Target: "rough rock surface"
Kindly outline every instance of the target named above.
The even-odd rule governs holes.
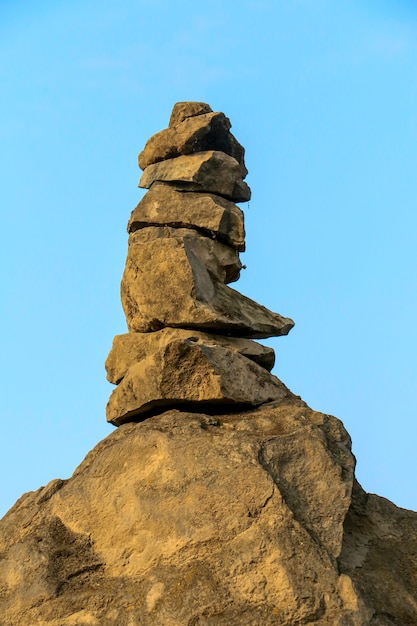
[[[178,228],[192,228],[221,241],[240,251],[244,251],[245,245],[244,217],[242,212],[236,205],[222,197],[214,194],[177,191],[170,186],[162,183],[155,183],[142,199],[132,213],[128,225],[128,232],[132,233],[139,229],[151,226],[168,226]]]
[[[169,127],[176,126],[182,122],[187,118],[212,112],[211,107],[207,103],[199,102],[178,102],[174,104],[171,114],[169,122]]]
[[[202,264],[213,279],[226,284],[238,280],[242,267],[238,252],[233,248],[211,238],[201,235],[197,230],[181,228],[174,228],[167,226],[157,226],[139,230],[131,234],[129,238],[129,246],[139,249],[143,247],[156,245],[159,240],[163,240],[163,245],[169,245],[167,239],[172,243],[174,248],[180,248],[184,250],[188,258],[196,258],[199,264]],[[173,264],[171,268],[172,273],[181,270]],[[161,285],[155,284],[156,288],[161,289]],[[175,264],[175,256],[171,260]]]
[[[159,351],[174,341],[192,341],[199,345],[209,346],[218,345],[235,351],[256,363],[270,372],[275,362],[275,354],[273,349],[248,339],[237,337],[222,336],[189,329],[173,328],[165,328],[161,330],[148,333],[129,333],[115,336],[112,348],[107,358],[105,365],[108,381],[116,385],[122,380],[131,366],[142,361],[149,355]]]
[[[176,188],[185,190],[218,194],[234,202],[245,202],[250,200],[251,194],[249,187],[242,179],[241,165],[234,158],[220,151],[209,150],[188,155],[184,155],[162,161],[148,166],[144,171],[139,183],[140,188],[150,188],[154,182],[171,182]]]
[[[206,410],[220,412],[227,409],[235,411],[243,407],[255,407],[273,400],[281,399],[286,393],[286,388],[278,379],[263,368],[237,351],[212,342],[197,343],[191,339],[183,340],[176,339],[156,351],[151,352],[141,361],[131,365],[125,376],[112,393],[107,405],[107,420],[117,426],[133,419],[143,419],[168,408],[189,406],[201,411]]]
[[[116,338],[106,363],[108,379],[117,385],[108,402],[107,419],[120,427],[91,451],[69,480],[54,480],[47,486],[22,497],[0,523],[0,626],[378,626],[417,625],[417,514],[399,509],[384,499],[364,493],[356,481],[349,437],[338,419],[312,411],[270,372],[275,352],[248,339],[286,334],[294,323],[247,298],[226,285],[240,276],[239,250],[244,248],[243,215],[225,196],[235,201],[248,199],[249,189],[243,182],[243,150],[229,133],[230,122],[204,103],[176,103],[171,116],[170,127],[149,141],[142,156],[147,164],[142,180],[152,189],[131,215],[128,253],[121,291],[129,332]],[[240,150],[236,160],[227,153],[227,147]],[[222,151],[201,152],[207,146],[222,147]]]
[[[199,233],[190,230],[191,237],[180,239],[168,228],[154,229],[157,236],[148,239],[148,228],[130,235],[127,259],[121,285],[121,299],[129,330],[135,332],[150,332],[166,326],[175,327],[196,328],[213,332],[259,338],[287,334],[294,324],[292,320],[272,312],[219,281],[221,264],[214,258],[216,242],[219,251],[221,244],[206,237],[201,237],[201,246],[194,245]],[[207,268],[206,244],[214,252]]]
[[[284,399],[252,411],[216,416],[172,410],[138,424],[131,423],[121,426],[93,449],[68,481],[56,480],[35,492],[24,495],[0,522],[0,610],[2,626],[199,626],[380,626],[417,624],[417,514],[400,509],[382,498],[364,493],[355,481],[349,437],[339,420],[310,410],[303,402],[288,393]]]
[[[150,165],[168,159],[174,158],[178,156],[213,150],[224,152],[238,161],[243,179],[248,173],[244,163],[244,148],[229,131],[231,127],[230,120],[221,112],[212,112],[187,118],[181,123],[174,127],[167,128],[152,136],[147,142],[143,151],[139,154],[138,161],[139,167],[143,170]]]
[[[274,353],[249,342],[247,338],[263,338],[287,334],[294,324],[292,320],[272,312],[227,286],[239,278],[242,267],[238,253],[245,249],[244,213],[233,203],[250,199],[250,189],[243,180],[247,173],[244,163],[244,149],[230,132],[231,123],[223,113],[214,112],[203,102],[181,102],[173,106],[169,127],[151,137],[137,159],[144,170],[139,186],[150,189],[132,213],[128,224],[129,240],[128,252],[121,285],[121,298],[129,333],[114,344],[106,366],[109,380],[117,385],[107,405],[107,420],[116,425],[145,418],[172,407],[192,407],[199,403],[200,409],[235,412],[243,406],[253,407],[282,397],[283,384],[267,372],[274,359]],[[144,339],[145,333],[151,333],[151,340]]]

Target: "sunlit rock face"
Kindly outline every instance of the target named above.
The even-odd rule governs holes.
[[[312,411],[298,398],[282,388],[282,399],[254,409],[216,415],[173,409],[138,423],[124,423],[93,449],[68,481],[56,480],[36,492],[24,495],[0,523],[0,609],[4,626],[88,626],[156,626],[198,624],[230,626],[314,624],[332,626],[417,624],[417,514],[399,509],[381,497],[364,494],[354,479],[354,463],[348,435],[338,419]]]
[[[121,284],[121,297],[130,339],[114,342],[107,364],[122,362],[126,365],[116,376],[108,370],[108,379],[117,385],[110,398],[107,408],[107,419],[115,425],[143,419],[170,408],[207,409],[213,412],[236,411],[245,406],[251,408],[282,397],[282,383],[249,355],[262,349],[258,344],[242,351],[243,341],[287,334],[294,324],[292,320],[269,310],[229,286],[238,280],[242,266],[238,254],[245,249],[244,214],[235,204],[250,199],[250,189],[244,181],[247,171],[244,161],[244,149],[230,132],[231,122],[223,113],[214,112],[206,103],[185,102],[174,105],[168,128],[157,133],[148,140],[138,159],[143,172],[139,186],[149,189],[132,213],[128,223],[129,240],[127,258]],[[136,359],[132,359],[132,345],[143,347]],[[177,335],[160,333],[176,329]]]
[[[115,385],[107,406],[107,420],[118,427],[90,452],[68,480],[55,479],[35,492],[24,494],[0,522],[0,626],[388,626],[417,624],[417,514],[396,507],[385,499],[364,492],[356,480],[350,438],[339,419],[312,410],[272,374],[275,352],[253,339],[288,334],[293,322],[247,298],[228,285],[238,280],[242,266],[238,255],[245,247],[243,213],[234,203],[249,196],[243,148],[231,134],[229,120],[201,102],[175,104],[168,127],[150,139],[138,159],[144,170],[141,184],[151,187],[129,218],[128,255],[120,289],[129,332],[116,336],[106,362],[107,379]]]

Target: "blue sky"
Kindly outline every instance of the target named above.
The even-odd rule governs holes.
[[[68,478],[87,452],[113,429],[105,421],[105,405],[111,390],[102,367],[114,336],[127,329],[118,296],[126,252],[126,222],[139,198],[137,156],[149,136],[166,126],[173,103],[180,100],[203,100],[230,117],[235,135],[245,147],[252,199],[246,206],[247,251],[241,257],[247,268],[236,288],[271,309],[293,318],[296,324],[288,337],[264,341],[277,350],[276,375],[313,408],[341,418],[353,440],[358,479],[366,490],[387,497],[402,507],[417,509],[415,440],[417,435],[415,397],[417,373],[416,212],[417,123],[417,12],[410,2],[371,0],[249,0],[196,3],[189,0],[53,1],[0,1],[0,163],[2,175],[0,198],[3,225],[1,311],[2,370],[3,374],[0,515],[24,492],[37,488],[55,477]]]

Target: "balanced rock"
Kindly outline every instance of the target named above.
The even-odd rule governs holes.
[[[238,265],[229,261],[229,271],[221,257],[226,246],[201,235],[195,231],[187,230],[188,235],[180,238],[174,235],[177,229],[163,228],[149,228],[134,232],[130,237],[127,259],[121,285],[121,299],[129,330],[133,332],[150,332],[166,326],[192,328],[245,337],[262,338],[287,334],[294,324],[292,320],[272,312],[224,284],[238,270]],[[207,249],[212,253],[207,255]]]
[[[239,208],[233,203],[218,195],[207,193],[199,193],[178,191],[168,184],[154,183],[133,211],[128,224],[128,232],[132,233],[137,230],[152,226],[162,225],[171,227],[196,229],[206,236],[223,242],[239,251],[244,251],[245,247],[244,214]]]
[[[231,127],[230,120],[222,113],[211,112],[201,115],[186,118],[184,121],[175,126],[167,128],[152,136],[147,142],[143,151],[139,154],[138,161],[139,167],[143,170],[150,165],[168,159],[182,155],[186,155],[210,150],[221,151],[235,158],[240,165],[241,174],[243,179],[247,174],[247,170],[244,164],[244,149],[229,131]]]
[[[170,117],[169,123],[169,127],[176,126],[188,118],[212,112],[211,107],[207,103],[197,102],[190,102],[177,102],[173,107]]]
[[[126,263],[121,283],[121,299],[129,332],[115,340],[106,363],[108,380],[117,385],[107,405],[107,420],[116,425],[141,420],[169,408],[186,406],[188,410],[235,411],[244,406],[250,408],[281,398],[285,386],[270,372],[275,360],[274,351],[255,343],[250,339],[286,335],[293,326],[292,320],[271,311],[229,287],[229,283],[239,280],[242,264],[238,254],[245,249],[244,215],[234,203],[250,199],[250,189],[243,180],[247,172],[244,163],[244,149],[230,132],[231,123],[223,113],[213,112],[207,103],[182,103],[174,105],[168,128],[150,138],[138,158],[140,167],[145,168],[139,186],[149,189],[132,213],[128,225],[129,239]]]
[[[225,197],[234,202],[244,202],[250,200],[251,194],[249,187],[242,179],[241,165],[232,157],[220,151],[209,150],[165,160],[148,166],[144,171],[139,183],[140,188],[150,188],[154,182],[169,182],[176,188],[181,190],[214,193]]]
[[[107,420],[118,426],[128,421],[137,420],[173,407],[189,407],[199,411],[206,410],[220,410],[232,405],[234,411],[243,407],[251,408],[275,400],[283,399],[287,392],[285,386],[275,377],[257,364],[236,351],[215,343],[198,343],[190,339],[173,341],[131,366],[122,380],[111,394],[107,407]]]
[[[191,260],[194,256],[205,267],[212,278],[226,284],[238,280],[242,266],[237,250],[211,238],[204,236],[196,230],[181,228],[174,228],[168,226],[150,227],[136,231],[129,238],[129,247],[139,247],[157,244],[160,240],[164,246],[168,240],[172,241],[173,245],[185,250],[187,255]],[[180,270],[173,265],[174,270]]]
[[[112,347],[105,364],[108,381],[118,385],[127,373],[131,366],[144,360],[147,356],[161,351],[170,343],[175,341],[192,342],[198,345],[211,347],[217,345],[232,350],[253,361],[263,368],[270,372],[274,365],[275,359],[275,354],[273,349],[246,338],[232,337],[188,329],[166,327],[160,331],[144,333],[132,332],[115,336]]]

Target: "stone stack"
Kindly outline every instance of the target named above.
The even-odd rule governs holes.
[[[106,363],[107,379],[117,385],[107,404],[107,420],[117,426],[129,421],[137,421],[173,407],[210,412],[236,411],[282,398],[286,392],[284,385],[270,373],[274,363],[274,351],[252,340],[287,334],[293,325],[293,321],[269,310],[231,288],[228,284],[237,280],[242,267],[238,254],[245,249],[244,215],[235,203],[249,201],[251,192],[244,180],[247,173],[244,161],[244,149],[230,132],[231,123],[223,113],[215,112],[205,103],[183,102],[174,106],[168,127],[150,138],[138,158],[143,174],[138,187],[149,189],[132,213],[128,224],[129,240],[127,259],[121,285],[121,297],[129,333],[116,337]]]

